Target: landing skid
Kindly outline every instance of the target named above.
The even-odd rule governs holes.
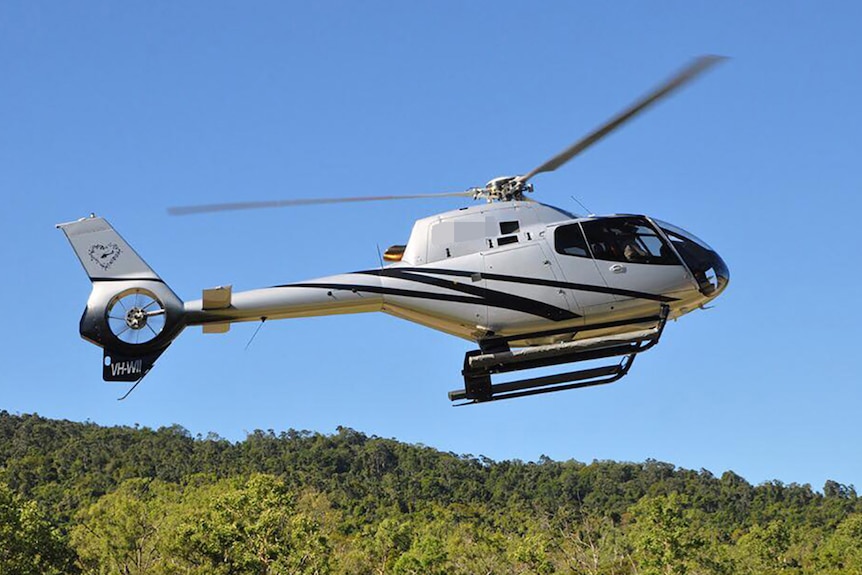
[[[669,311],[668,306],[663,305],[658,315],[609,324],[594,325],[570,333],[577,333],[623,326],[654,323],[653,327],[619,335],[603,336],[547,345],[511,350],[508,343],[516,338],[491,340],[482,343],[479,350],[470,351],[465,356],[463,374],[464,378],[464,389],[452,391],[448,393],[450,401],[464,401],[455,405],[465,405],[606,384],[617,381],[627,374],[637,355],[649,349],[658,343],[666,323]],[[598,367],[527,379],[495,384],[491,380],[491,375],[621,356],[619,363]],[[523,334],[516,339],[527,339]]]

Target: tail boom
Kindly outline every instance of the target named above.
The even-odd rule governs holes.
[[[208,306],[206,298],[187,302],[184,308],[186,325],[206,325],[216,323],[225,323],[335,315],[382,311],[384,306],[383,295],[379,291],[380,282],[378,278],[371,278],[357,274],[343,274],[300,284],[293,284],[241,292],[230,295],[228,301],[214,309]]]

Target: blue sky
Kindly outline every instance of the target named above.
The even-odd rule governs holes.
[[[255,429],[334,431],[339,424],[380,436],[499,459],[662,460],[719,474],[730,468],[755,483],[774,479],[822,486],[826,479],[862,486],[859,374],[857,368],[860,278],[856,214],[860,211],[862,128],[862,8],[858,3],[744,2],[448,2],[6,2],[0,4],[0,255],[5,268],[0,294],[5,310],[0,342],[0,409],[103,424],[182,425],[195,434],[213,431],[234,440]],[[572,194],[597,213],[647,213],[688,229],[712,244],[729,264],[733,282],[712,311],[693,313],[670,325],[660,345],[640,358],[628,377],[616,385],[456,409],[450,407],[445,392],[459,387],[461,362],[470,344],[381,314],[268,322],[246,352],[255,325],[239,325],[222,337],[187,329],[128,400],[117,402],[125,387],[100,381],[100,350],[77,337],[77,324],[91,286],[55,224],[94,212],[107,218],[183,299],[197,299],[202,288],[225,284],[247,289],[376,266],[377,247],[405,242],[415,219],[464,205],[457,199],[314,207],[181,218],[167,216],[167,206],[210,202],[456,191],[508,174],[526,172],[583,135],[692,58],[708,52],[732,58],[677,95],[652,109],[557,172],[535,178],[537,199],[579,211]]]

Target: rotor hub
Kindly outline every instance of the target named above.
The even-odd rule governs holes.
[[[147,313],[142,307],[133,307],[127,311],[125,315],[125,323],[130,329],[137,330],[143,329],[147,323]]]
[[[527,183],[522,176],[505,176],[492,179],[482,188],[475,188],[471,189],[474,199],[485,198],[488,202],[499,201],[503,201],[524,200],[524,192],[532,192],[533,188],[532,184]]]

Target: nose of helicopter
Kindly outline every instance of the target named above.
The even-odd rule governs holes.
[[[708,257],[711,268],[712,277],[707,276],[707,281],[701,284],[701,292],[710,299],[713,299],[722,293],[727,286],[730,279],[729,268],[723,259],[719,256],[717,252],[712,251],[709,258]]]
[[[691,273],[697,285],[697,289],[700,294],[701,303],[705,303],[715,298],[722,293],[729,283],[730,276],[728,266],[718,253],[707,244],[692,234],[680,228],[659,220],[655,220],[664,232]]]

